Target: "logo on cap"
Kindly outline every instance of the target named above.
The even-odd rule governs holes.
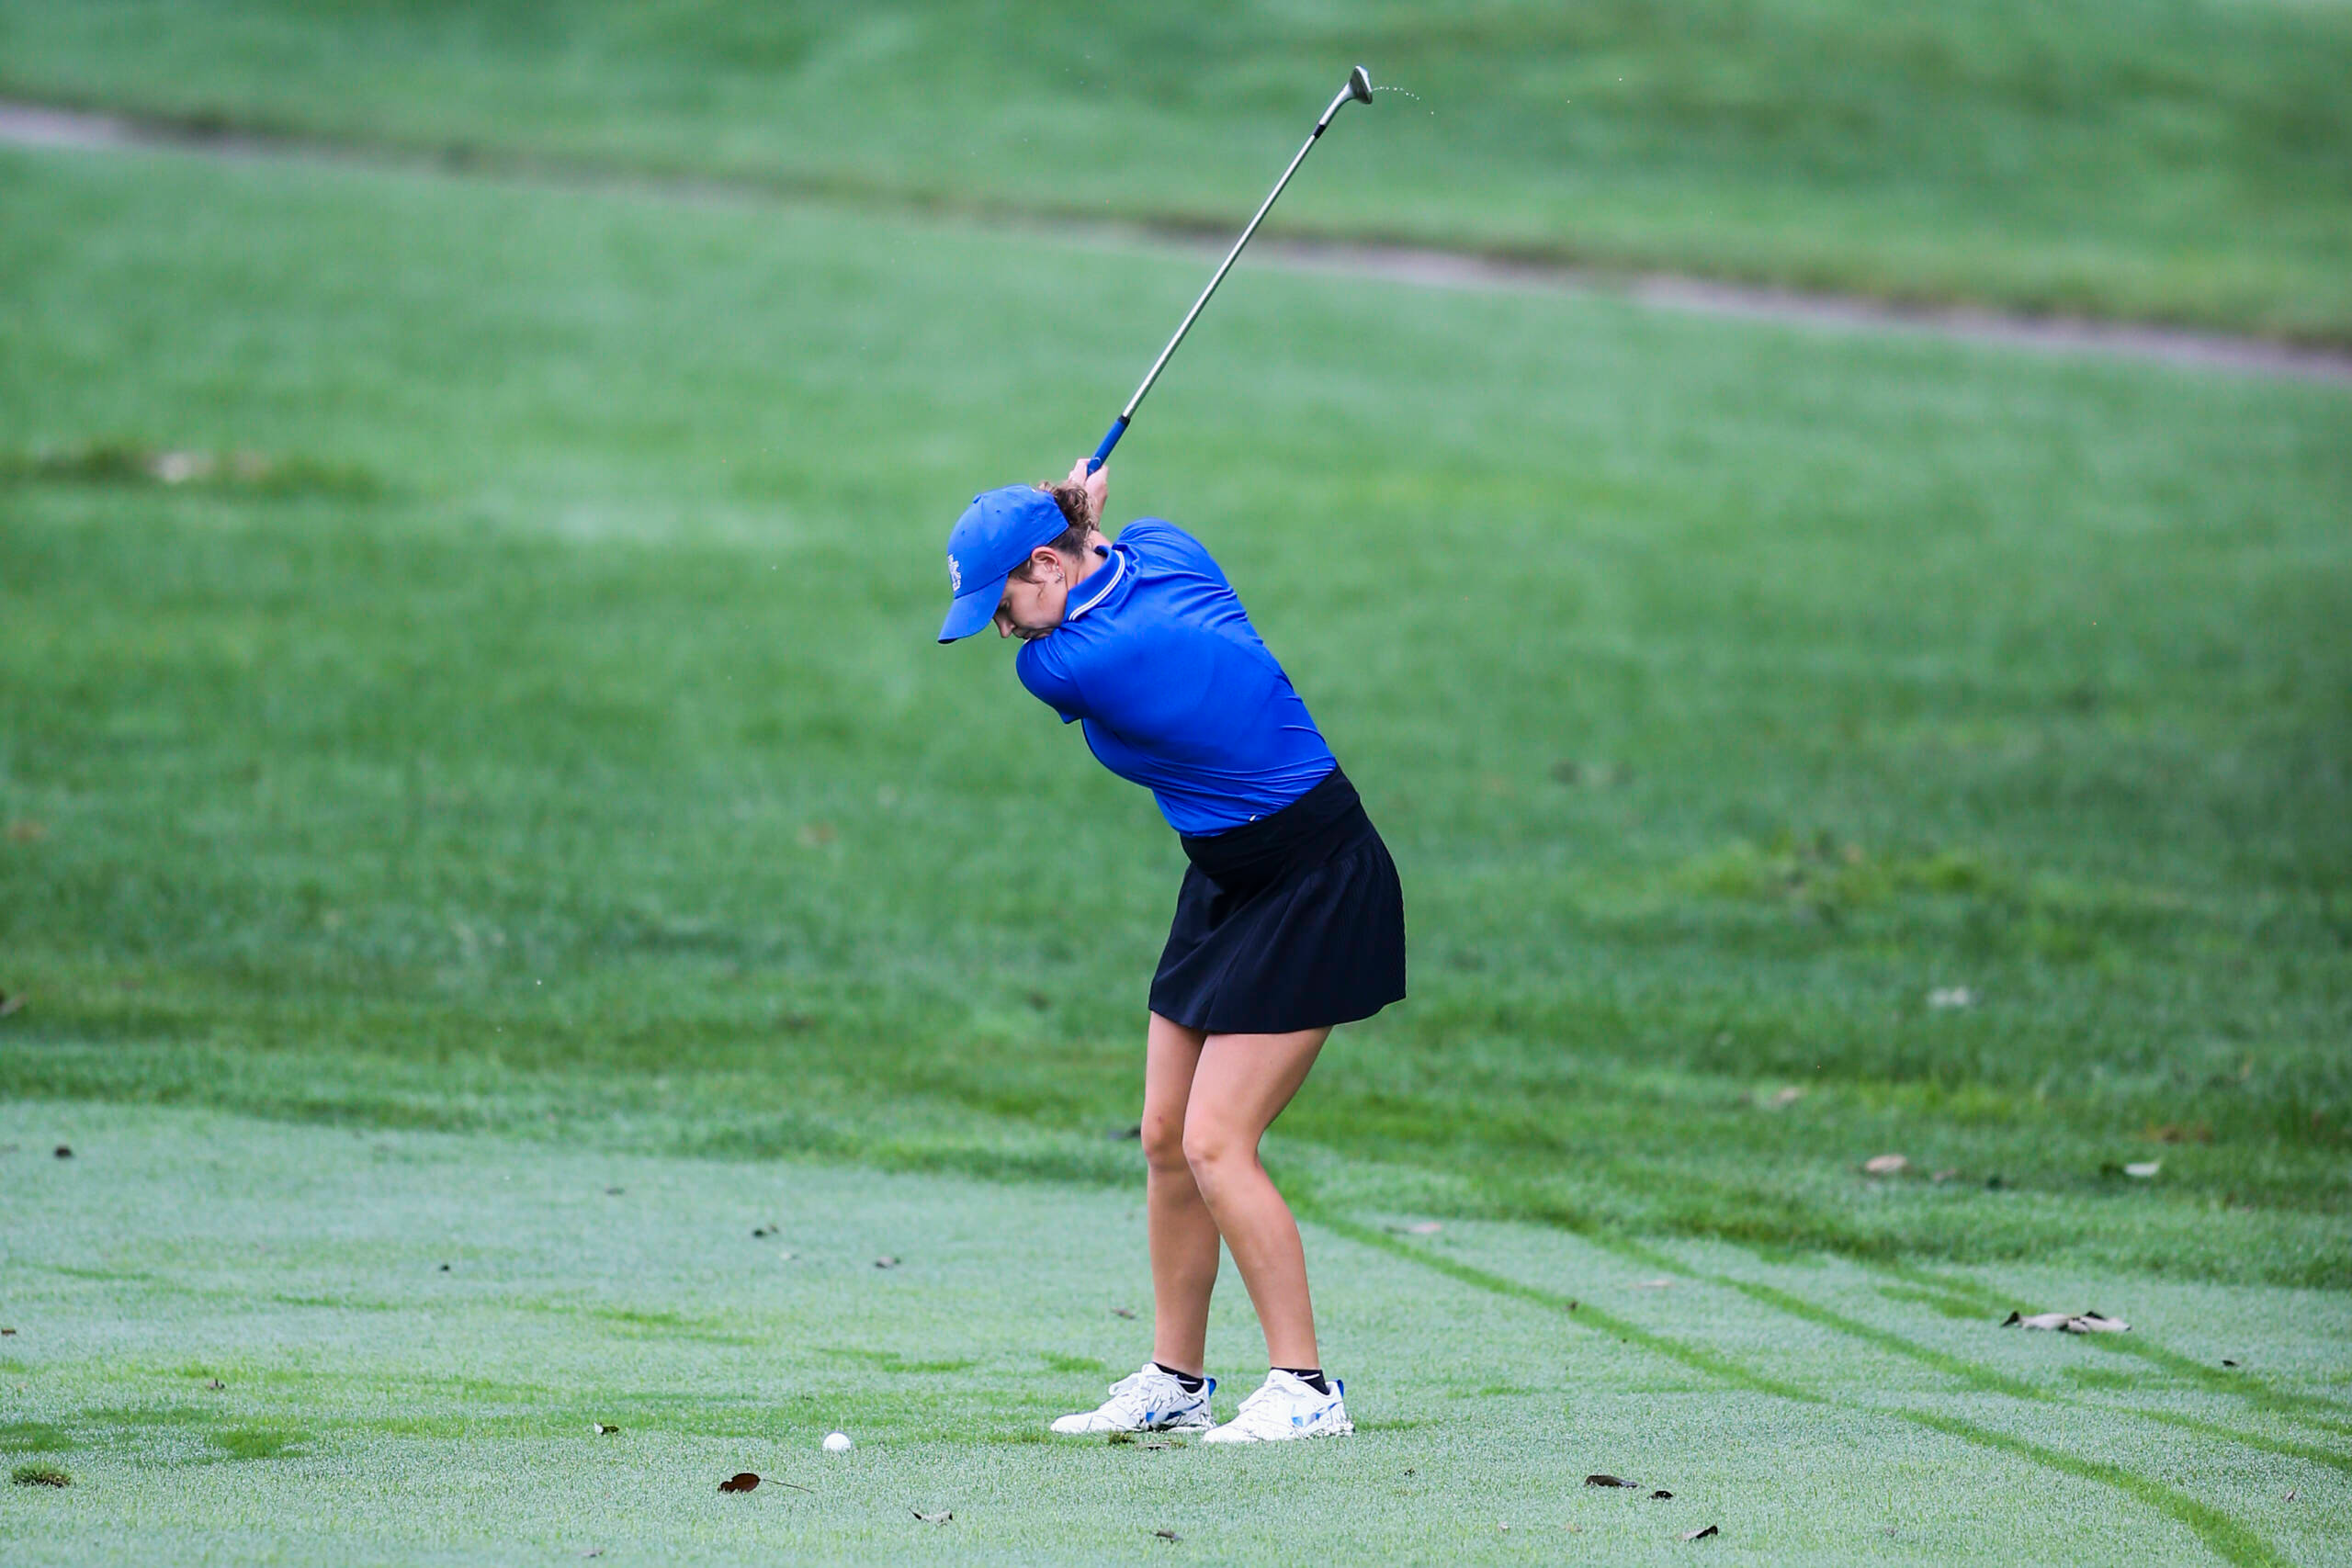
[[[962,575],[959,563],[952,553],[947,556],[947,560],[952,594],[960,595],[962,592]]]

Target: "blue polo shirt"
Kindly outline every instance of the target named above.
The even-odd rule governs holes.
[[[1125,525],[1104,561],[1071,592],[1060,627],[1021,647],[1014,667],[1024,687],[1069,722],[1080,721],[1091,750],[1111,772],[1151,789],[1168,823],[1182,835],[1206,837],[1267,815],[1299,798],[1337,764],[1299,695],[1254,629],[1226,576],[1198,540],[1165,520],[1141,519]]]

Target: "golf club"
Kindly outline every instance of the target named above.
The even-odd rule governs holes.
[[[1369,105],[1372,100],[1372,85],[1366,69],[1360,65],[1352,68],[1345,84],[1321,115],[1308,139],[1297,152],[1225,257],[1102,440],[1086,467],[1090,474],[1100,468],[1120,439],[1155,380],[1294,174],[1343,105],[1351,99]]]

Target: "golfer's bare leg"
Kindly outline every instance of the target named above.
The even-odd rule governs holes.
[[[1208,1308],[1220,1261],[1219,1231],[1196,1186],[1183,1146],[1187,1108],[1204,1036],[1155,1014],[1149,1019],[1144,1108],[1141,1136],[1148,1165],[1148,1227],[1155,1292],[1154,1359],[1165,1366],[1196,1377],[1204,1372]]]
[[[1207,1036],[1193,1078],[1182,1145],[1194,1181],[1243,1278],[1265,1334],[1271,1365],[1301,1368],[1320,1366],[1303,1248],[1295,1218],[1261,1163],[1259,1145],[1267,1127],[1291,1100],[1313,1065],[1329,1032],[1328,1028],[1282,1034]]]

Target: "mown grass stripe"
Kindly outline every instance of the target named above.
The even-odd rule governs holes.
[[[2136,1406],[2125,1407],[2127,1413],[2147,1420],[2291,1458],[2295,1458],[2352,1474],[2352,1457],[2312,1445],[2263,1435],[2177,1413]],[[2104,1408],[2086,1402],[2067,1401],[2088,1409]]]
[[[2254,1374],[2211,1366],[2156,1343],[2115,1343],[2124,1337],[2102,1337],[2094,1342],[2103,1350],[2136,1357],[2191,1380],[2205,1389],[2231,1393],[2261,1410],[2345,1436],[2352,1436],[2352,1426],[2322,1414],[2345,1411],[2344,1404],[2322,1396],[2279,1388]]]
[[[1751,1370],[1717,1352],[1663,1336],[1581,1301],[1426,1251],[1374,1227],[1321,1212],[1301,1209],[1299,1216],[1360,1244],[1385,1251],[1490,1292],[1526,1301],[1568,1315],[1581,1326],[1606,1333],[1743,1388],[1807,1404],[1830,1403],[1821,1395]]]
[[[2242,1568],[2268,1568],[2290,1561],[2243,1522],[2178,1489],[2110,1461],[2085,1458],[1964,1420],[1893,1405],[1858,1405],[1756,1372],[1718,1352],[1649,1330],[1569,1297],[1437,1255],[1371,1226],[1314,1211],[1301,1215],[1324,1228],[1491,1292],[1541,1305],[1688,1366],[1717,1375],[1741,1387],[1809,1404],[1867,1409],[2078,1477],[2111,1486],[2185,1524],[2213,1553]],[[1614,1250],[1648,1254],[1646,1259],[1699,1281],[1723,1284],[1781,1309],[1803,1308],[1799,1314],[1933,1364],[1963,1376],[1979,1387],[2035,1402],[2072,1405],[2004,1376],[1902,1339],[1776,1290],[1701,1273],[1634,1243],[1620,1243]]]
[[[1577,1233],[1582,1240],[1646,1266],[1697,1281],[1716,1284],[1939,1370],[1980,1390],[2064,1407],[2093,1409],[2109,1408],[2055,1393],[1948,1352],[1939,1351],[1765,1284],[1694,1269],[1670,1254],[1628,1237]],[[2208,1391],[2229,1393],[2268,1414],[2338,1435],[2352,1436],[2352,1428],[2311,1412],[2335,1409],[2335,1401],[2278,1388],[2257,1378],[2211,1367],[2159,1345],[2121,1336],[2090,1336],[2086,1341],[2098,1348],[2135,1356],[2188,1377]],[[2244,1446],[2352,1472],[2352,1459],[2332,1450],[2181,1416],[2135,1408],[2130,1411],[2153,1420],[2222,1438]],[[1880,1273],[1984,1305],[1989,1315],[2016,1303],[1971,1280],[1950,1278],[1916,1265],[1862,1265]]]
[[[1978,1390],[2058,1407],[2098,1411],[2118,1408],[2055,1393],[1948,1352],[1938,1350],[1763,1283],[1702,1273],[1687,1276],[1729,1288],[1776,1309],[1830,1328],[1941,1371]],[[2352,1457],[2289,1439],[2276,1438],[2191,1416],[2134,1406],[2123,1407],[2124,1413],[2279,1455],[2310,1461],[2351,1474]]]
[[[1691,1277],[1729,1289],[1775,1309],[1826,1327],[1928,1366],[1964,1382],[1976,1390],[2030,1401],[2046,1401],[2046,1392],[2027,1382],[1949,1353],[1923,1346],[1893,1332],[1855,1319],[1772,1286],[1726,1276],[1702,1273]]]
[[[2056,1407],[2099,1411],[2116,1408],[2060,1394],[1959,1356],[1936,1349],[1765,1283],[1693,1269],[1669,1255],[1628,1239],[1599,1244],[1687,1279],[1727,1288],[1797,1317],[1826,1326],[1951,1376],[1975,1389]],[[2272,1438],[2188,1416],[2138,1407],[2125,1407],[2125,1413],[2286,1457],[2300,1458],[2352,1474],[2352,1457],[2290,1439]],[[2132,1347],[2117,1343],[2118,1336],[2086,1337],[2092,1345],[2140,1353],[2160,1364],[2191,1371],[2205,1385],[2245,1395],[2248,1391],[2233,1386],[2228,1374],[2209,1378],[2213,1370],[2159,1347]],[[1950,1292],[1998,1305],[2000,1299],[1969,1282],[1968,1290]],[[1949,1290],[1952,1283],[1918,1271],[1925,1278],[1913,1280]],[[2332,1430],[2335,1423],[2318,1422]]]
[[[2212,1366],[2136,1334],[2126,1336],[2094,1336],[2091,1341],[2099,1350],[2138,1358],[2192,1381],[2209,1392],[2226,1393],[2263,1411],[2342,1436],[2352,1437],[2352,1426],[2334,1417],[2352,1414],[2352,1404],[2322,1395],[2281,1388],[2255,1371]],[[2030,1315],[2047,1307],[2025,1304],[1989,1290],[1973,1280],[1950,1277],[1917,1264],[1864,1264],[1882,1274],[1982,1303],[1989,1313],[2017,1309]]]
[[[2109,1461],[2087,1459],[2004,1433],[1964,1419],[1905,1408],[1890,1408],[1889,1413],[1916,1425],[2014,1455],[2074,1476],[2111,1486],[2182,1522],[2215,1554],[2244,1568],[2265,1568],[2290,1561],[2244,1523],[2174,1487]]]

